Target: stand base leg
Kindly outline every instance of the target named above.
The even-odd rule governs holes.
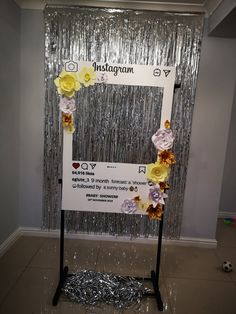
[[[56,291],[54,295],[52,303],[54,307],[55,306],[57,305],[61,294],[61,290],[63,286],[68,273],[68,268],[69,267],[65,266],[62,273],[60,275],[60,280],[57,287]]]
[[[161,295],[158,284],[157,285],[157,280],[156,276],[155,271],[152,270],[151,273],[151,279],[152,281],[155,294],[155,296],[157,303],[158,309],[159,311],[163,311],[164,307],[163,306],[163,302],[161,296]]]

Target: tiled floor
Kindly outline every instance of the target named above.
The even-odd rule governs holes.
[[[205,249],[176,246],[163,246],[162,256],[160,286],[165,308],[163,313],[178,314],[236,314],[236,228],[224,224],[222,220],[219,219],[217,231],[218,249]],[[158,313],[155,299],[149,298],[144,299],[140,304],[125,310],[117,310],[113,307],[104,304],[94,307],[86,308],[63,299],[56,307],[51,306],[53,296],[58,279],[59,240],[51,238],[21,237],[0,260],[0,314],[70,314],[74,313],[83,314],[113,314]],[[66,262],[72,271],[78,271],[82,269],[92,269],[124,275],[147,276],[155,264],[156,249],[154,245],[135,244],[78,240],[65,240],[65,256]],[[221,265],[224,260],[230,260],[235,267],[234,271],[230,273],[224,273],[221,269]]]

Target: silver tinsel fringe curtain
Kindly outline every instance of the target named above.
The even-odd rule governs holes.
[[[43,228],[54,229],[59,227],[61,202],[59,181],[61,177],[62,165],[62,131],[58,106],[58,96],[53,81],[61,71],[64,59],[130,64],[159,65],[176,66],[177,70],[176,83],[182,86],[175,91],[172,115],[172,128],[175,134],[174,152],[178,163],[173,168],[169,183],[171,187],[165,213],[164,234],[166,238],[178,238],[180,234],[183,202],[186,178],[192,117],[197,79],[203,24],[203,15],[124,10],[72,7],[46,7],[45,13],[45,130],[43,216]],[[159,128],[162,94],[162,88],[103,85],[98,84],[91,88],[82,90],[77,100],[76,127],[73,143],[73,159],[141,163],[152,163],[155,158],[155,151],[151,142],[151,135]],[[148,216],[83,212],[66,212],[66,230],[90,233],[108,233],[114,235],[127,235],[133,237],[157,236],[158,232],[158,222],[149,220]]]

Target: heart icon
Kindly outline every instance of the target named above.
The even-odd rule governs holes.
[[[75,162],[71,165],[76,169],[80,167],[80,163],[76,162]]]

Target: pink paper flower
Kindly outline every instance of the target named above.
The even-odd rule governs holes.
[[[154,145],[156,148],[157,149],[163,151],[161,150],[166,150],[171,149],[173,145],[174,137],[172,131],[173,130],[167,129],[159,129],[152,137],[152,141]]]
[[[76,110],[75,101],[75,99],[73,98],[61,97],[60,99],[59,106],[61,111],[67,114],[71,114],[72,112]]]
[[[106,83],[108,81],[108,77],[107,73],[99,73],[97,77],[97,81],[101,83]]]

